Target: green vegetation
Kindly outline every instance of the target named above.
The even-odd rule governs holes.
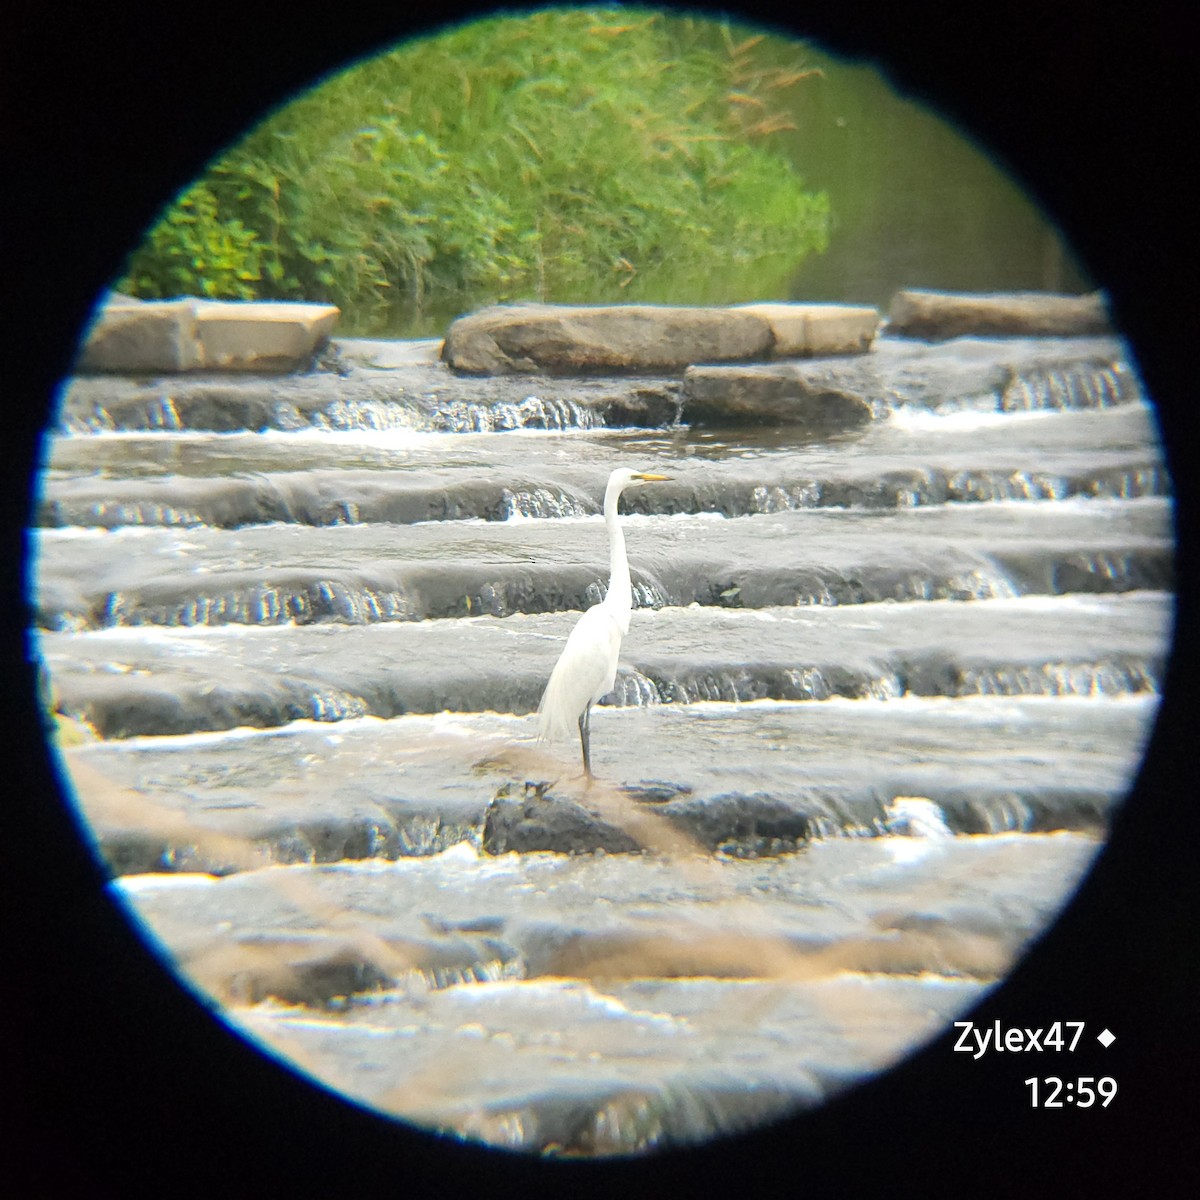
[[[143,297],[194,295],[328,300],[343,308],[343,326],[393,330],[491,302],[520,298],[567,302],[653,301],[726,302],[781,296],[801,259],[826,245],[828,199],[805,192],[792,164],[775,147],[793,87],[808,86],[798,44],[700,20],[627,9],[553,10],[477,21],[364,61],[281,108],[220,159],[168,208],[131,259],[121,289]]]

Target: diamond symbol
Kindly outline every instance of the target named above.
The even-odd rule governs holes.
[[[1115,1036],[1106,1027],[1097,1037],[1097,1039],[1106,1049],[1116,1040]]]

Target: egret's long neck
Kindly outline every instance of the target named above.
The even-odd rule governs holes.
[[[605,602],[616,618],[623,632],[627,633],[632,607],[632,590],[623,532],[619,523],[618,508],[620,489],[610,486],[606,491],[604,503],[604,515],[610,542],[610,580]]]

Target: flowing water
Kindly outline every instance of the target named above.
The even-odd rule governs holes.
[[[864,429],[815,441],[794,430],[693,426],[676,379],[454,379],[425,344],[351,344],[317,373],[285,379],[69,380],[47,448],[33,549],[34,640],[60,727],[60,755],[116,893],[180,970],[238,1029],[344,1095],[425,1126],[536,1153],[622,1154],[693,1141],[812,1105],[889,1065],[980,998],[1064,904],[1099,848],[1139,760],[1155,714],[1173,620],[1171,501],[1152,411],[1119,340],[902,342],[884,338],[869,357],[808,365],[867,398],[875,417]],[[570,627],[607,586],[607,542],[598,502],[614,465],[659,471],[672,481],[627,494],[625,523],[636,604],[613,695],[592,714],[593,787],[582,786],[577,747],[535,745],[535,705]],[[542,812],[593,814],[640,853],[498,852],[497,815],[508,811],[525,837]]]

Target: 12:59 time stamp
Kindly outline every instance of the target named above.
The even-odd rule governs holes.
[[[1043,1027],[1005,1027],[1001,1021],[979,1024],[969,1020],[954,1021],[960,1033],[953,1045],[953,1052],[970,1054],[975,1061],[991,1053],[1075,1053],[1085,1029],[1084,1021],[1054,1021]],[[1114,1077],[1081,1076],[1067,1080],[1057,1076],[1035,1077],[1023,1080],[1029,1091],[1031,1107],[1038,1109],[1108,1107],[1117,1094],[1118,1084]],[[1096,1040],[1107,1051],[1116,1040],[1116,1035],[1106,1028],[1096,1035]]]
[[[1086,1108],[1098,1103],[1100,1107],[1107,1107],[1116,1095],[1119,1086],[1113,1077],[1080,1077],[1075,1080],[1065,1081],[1057,1077],[1038,1078],[1033,1076],[1023,1082],[1030,1089],[1031,1107],[1036,1108],[1060,1108],[1070,1105],[1081,1108]]]

